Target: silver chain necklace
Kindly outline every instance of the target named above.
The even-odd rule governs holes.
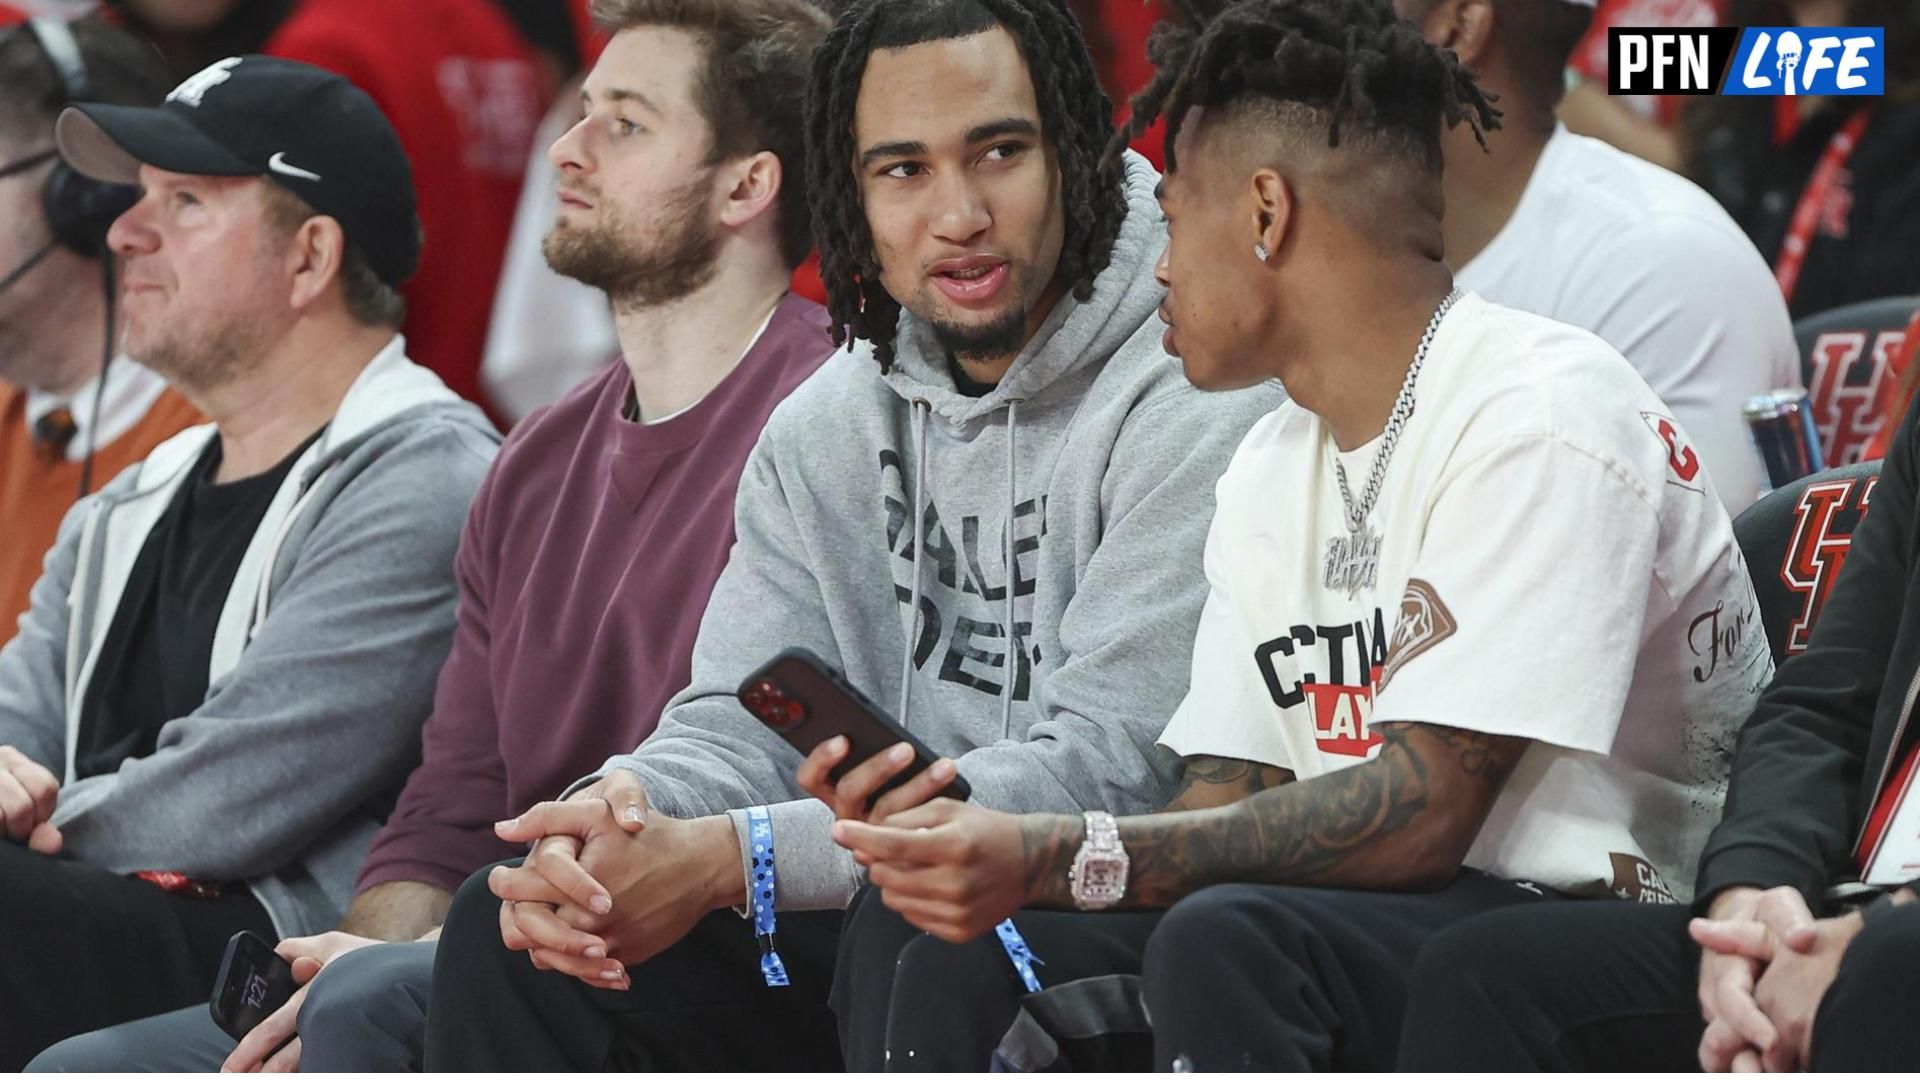
[[[1367,520],[1378,498],[1389,463],[1402,430],[1413,412],[1415,383],[1434,336],[1445,315],[1463,294],[1457,286],[1445,297],[1434,312],[1417,347],[1382,434],[1380,446],[1375,455],[1365,491],[1356,505],[1344,466],[1336,452],[1333,463],[1346,514],[1347,535],[1328,539],[1324,566],[1324,584],[1328,590],[1345,590],[1351,600],[1363,589],[1372,589],[1377,582],[1380,537]]]

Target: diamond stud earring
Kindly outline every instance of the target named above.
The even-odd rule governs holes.
[[[1263,242],[1256,242],[1255,249],[1256,256],[1262,263],[1267,262],[1270,258],[1270,252]]]

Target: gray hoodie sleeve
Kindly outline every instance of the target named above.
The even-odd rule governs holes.
[[[492,444],[468,427],[435,423],[363,464],[350,457],[337,469],[357,468],[305,537],[281,555],[289,559],[265,619],[234,670],[212,687],[202,707],[165,725],[152,755],[127,760],[116,773],[85,778],[63,788],[55,818],[71,854],[115,872],[162,868],[209,880],[240,880],[271,873],[399,785],[418,753],[421,723],[429,711],[436,674],[447,653],[454,624],[453,554],[468,505],[491,459]]]
[[[45,558],[42,574],[31,590],[29,610],[21,617],[17,634],[0,651],[0,745],[11,745],[60,778],[65,768],[65,677],[70,614],[68,598],[76,569],[81,536],[95,499],[78,502],[66,515]]]
[[[1164,805],[1178,762],[1155,741],[1183,695],[1195,629],[1206,588],[1201,558],[1217,479],[1249,426],[1278,400],[1264,393],[1208,396],[1180,383],[1136,406],[1113,447],[1101,494],[1108,525],[1058,628],[1064,658],[1034,689],[1041,716],[1023,738],[977,748],[958,761],[979,803],[1012,812],[1065,812],[1104,807],[1124,814],[1155,810]],[[672,702],[658,731],[639,751],[607,762],[640,774],[657,806],[678,817],[787,799],[770,808],[779,848],[779,901],[783,910],[843,907],[860,882],[856,864],[830,838],[831,811],[793,785],[798,756],[746,713],[731,695],[748,668],[784,648],[801,645],[840,665],[835,637],[809,566],[826,555],[799,550],[785,481],[763,438],[743,477],[737,509],[737,544],[704,619],[693,660],[693,685]],[[746,853],[744,813],[731,814]]]

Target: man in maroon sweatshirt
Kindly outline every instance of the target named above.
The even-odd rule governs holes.
[[[43,1054],[32,1069],[207,1071],[218,1066],[367,1071],[418,1069],[437,930],[454,891],[473,871],[520,852],[497,837],[492,824],[559,791],[649,734],[670,696],[690,682],[690,656],[702,614],[734,540],[733,495],[749,452],[771,410],[825,360],[831,349],[822,308],[787,293],[790,274],[812,248],[800,156],[808,58],[829,24],[810,0],[718,0],[690,5],[649,0],[597,0],[595,12],[614,37],[582,90],[587,117],[553,146],[561,206],[545,252],[556,270],[608,292],[626,361],[516,427],[475,498],[457,557],[459,624],[424,734],[423,760],[371,851],[339,931],[279,943],[304,988],[237,1046],[197,1007],[69,1040]]]

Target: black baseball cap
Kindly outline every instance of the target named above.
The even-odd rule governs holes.
[[[222,59],[180,83],[157,108],[87,103],[68,106],[57,119],[56,138],[61,155],[78,172],[105,182],[136,183],[140,164],[187,175],[260,177],[281,185],[317,211],[339,221],[348,243],[360,251],[381,281],[396,287],[412,276],[419,263],[422,241],[410,162],[392,126],[373,100],[341,76],[310,65],[272,57],[249,55]]]

